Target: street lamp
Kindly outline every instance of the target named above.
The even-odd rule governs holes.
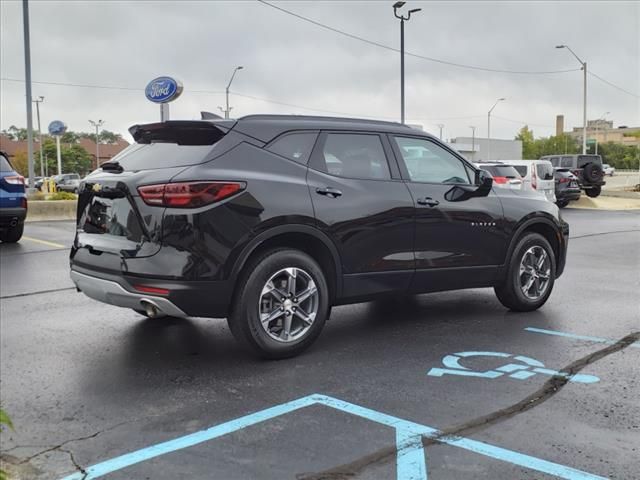
[[[490,160],[490,124],[491,113],[498,103],[507,99],[505,98],[498,98],[494,104],[488,112],[488,124],[487,145],[487,156],[486,161]]]
[[[220,110],[224,112],[225,118],[225,119],[229,119],[230,111],[232,107],[229,106],[229,90],[237,71],[241,70],[245,67],[241,66],[237,66],[234,70],[225,91],[226,95],[226,109],[223,110],[222,108],[218,107]]]
[[[472,129],[472,144],[471,157],[471,161],[475,160],[474,159],[475,151],[475,133],[476,127],[474,126],[470,126],[468,127]]]
[[[437,124],[437,126],[439,129],[439,139],[442,140],[442,132],[445,125],[443,124]]]
[[[561,49],[565,48],[569,50],[573,56],[577,59],[582,66],[584,82],[583,91],[583,136],[582,154],[586,154],[587,142],[586,144],[587,138],[587,63],[582,61],[573,51],[569,46],[565,45],[558,45],[554,48]]]
[[[598,119],[596,123],[595,142],[595,155],[599,154],[598,153],[598,143],[599,124],[600,120],[604,120],[605,116],[611,113],[612,112],[604,112]],[[605,132],[605,136],[606,138],[606,134]]]
[[[101,119],[97,121],[89,120],[89,123],[95,127],[96,135],[95,134],[96,152],[96,168],[100,168],[99,151],[99,129],[105,122]]]
[[[43,96],[39,96],[39,97],[32,102],[36,104],[37,116],[37,120],[39,140],[40,165],[41,177],[45,178],[44,177],[44,171],[43,152],[42,137],[40,120],[39,105],[41,103],[45,100]]]
[[[404,1],[397,1],[393,6],[394,16],[400,20],[401,62],[401,123],[405,124],[405,97],[404,64],[404,22],[410,20],[411,14],[421,11],[420,8],[409,10],[406,17],[398,14],[398,10],[404,6],[406,2]]]

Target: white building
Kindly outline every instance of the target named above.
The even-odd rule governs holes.
[[[504,160],[518,160],[522,159],[522,142],[519,140],[490,139],[490,152],[489,149],[489,141],[485,138],[457,137],[450,140],[447,144],[452,148],[456,150],[466,158],[471,161]]]

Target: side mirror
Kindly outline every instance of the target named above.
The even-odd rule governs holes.
[[[481,197],[488,196],[491,191],[493,183],[493,177],[487,172],[483,170],[477,170],[474,181],[475,185],[456,185],[446,192],[444,196],[446,200],[454,202],[464,201],[473,197]]]

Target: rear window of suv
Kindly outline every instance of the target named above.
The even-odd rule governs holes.
[[[520,175],[520,176],[525,177],[527,176],[528,168],[527,166],[523,165],[517,165],[513,167]]]
[[[488,166],[480,165],[480,168],[490,173],[494,177],[503,177],[513,179],[519,179],[522,177],[517,170],[512,166],[501,166],[503,165],[495,166]]]
[[[578,156],[578,168],[584,168],[585,165],[591,163],[595,164],[602,165],[602,159],[600,155],[582,155]]]
[[[12,172],[13,170],[12,166],[11,165],[8,160],[3,156],[5,155],[0,155],[0,171],[3,172]]]
[[[553,180],[554,171],[552,165],[544,163],[538,163],[536,166],[536,172],[538,177],[542,180]]]

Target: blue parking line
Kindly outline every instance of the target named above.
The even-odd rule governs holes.
[[[86,474],[78,472],[63,478],[62,480],[94,479],[155,457],[199,444],[314,404],[320,404],[396,429],[397,455],[397,480],[427,480],[426,460],[421,437],[438,437],[438,442],[463,449],[499,460],[568,480],[604,480],[605,478],[569,467],[478,441],[460,437],[439,437],[442,433],[435,428],[402,419],[380,412],[327,396],[315,394],[276,406],[194,433],[132,452],[94,465],[86,469]]]
[[[530,327],[526,327],[524,330],[531,332],[576,339],[577,340],[582,340],[600,343],[611,344],[617,343],[617,341],[612,340],[604,338],[598,337],[579,335],[568,333],[552,330]],[[630,347],[640,348],[640,342],[636,342],[632,344],[631,343]]]

